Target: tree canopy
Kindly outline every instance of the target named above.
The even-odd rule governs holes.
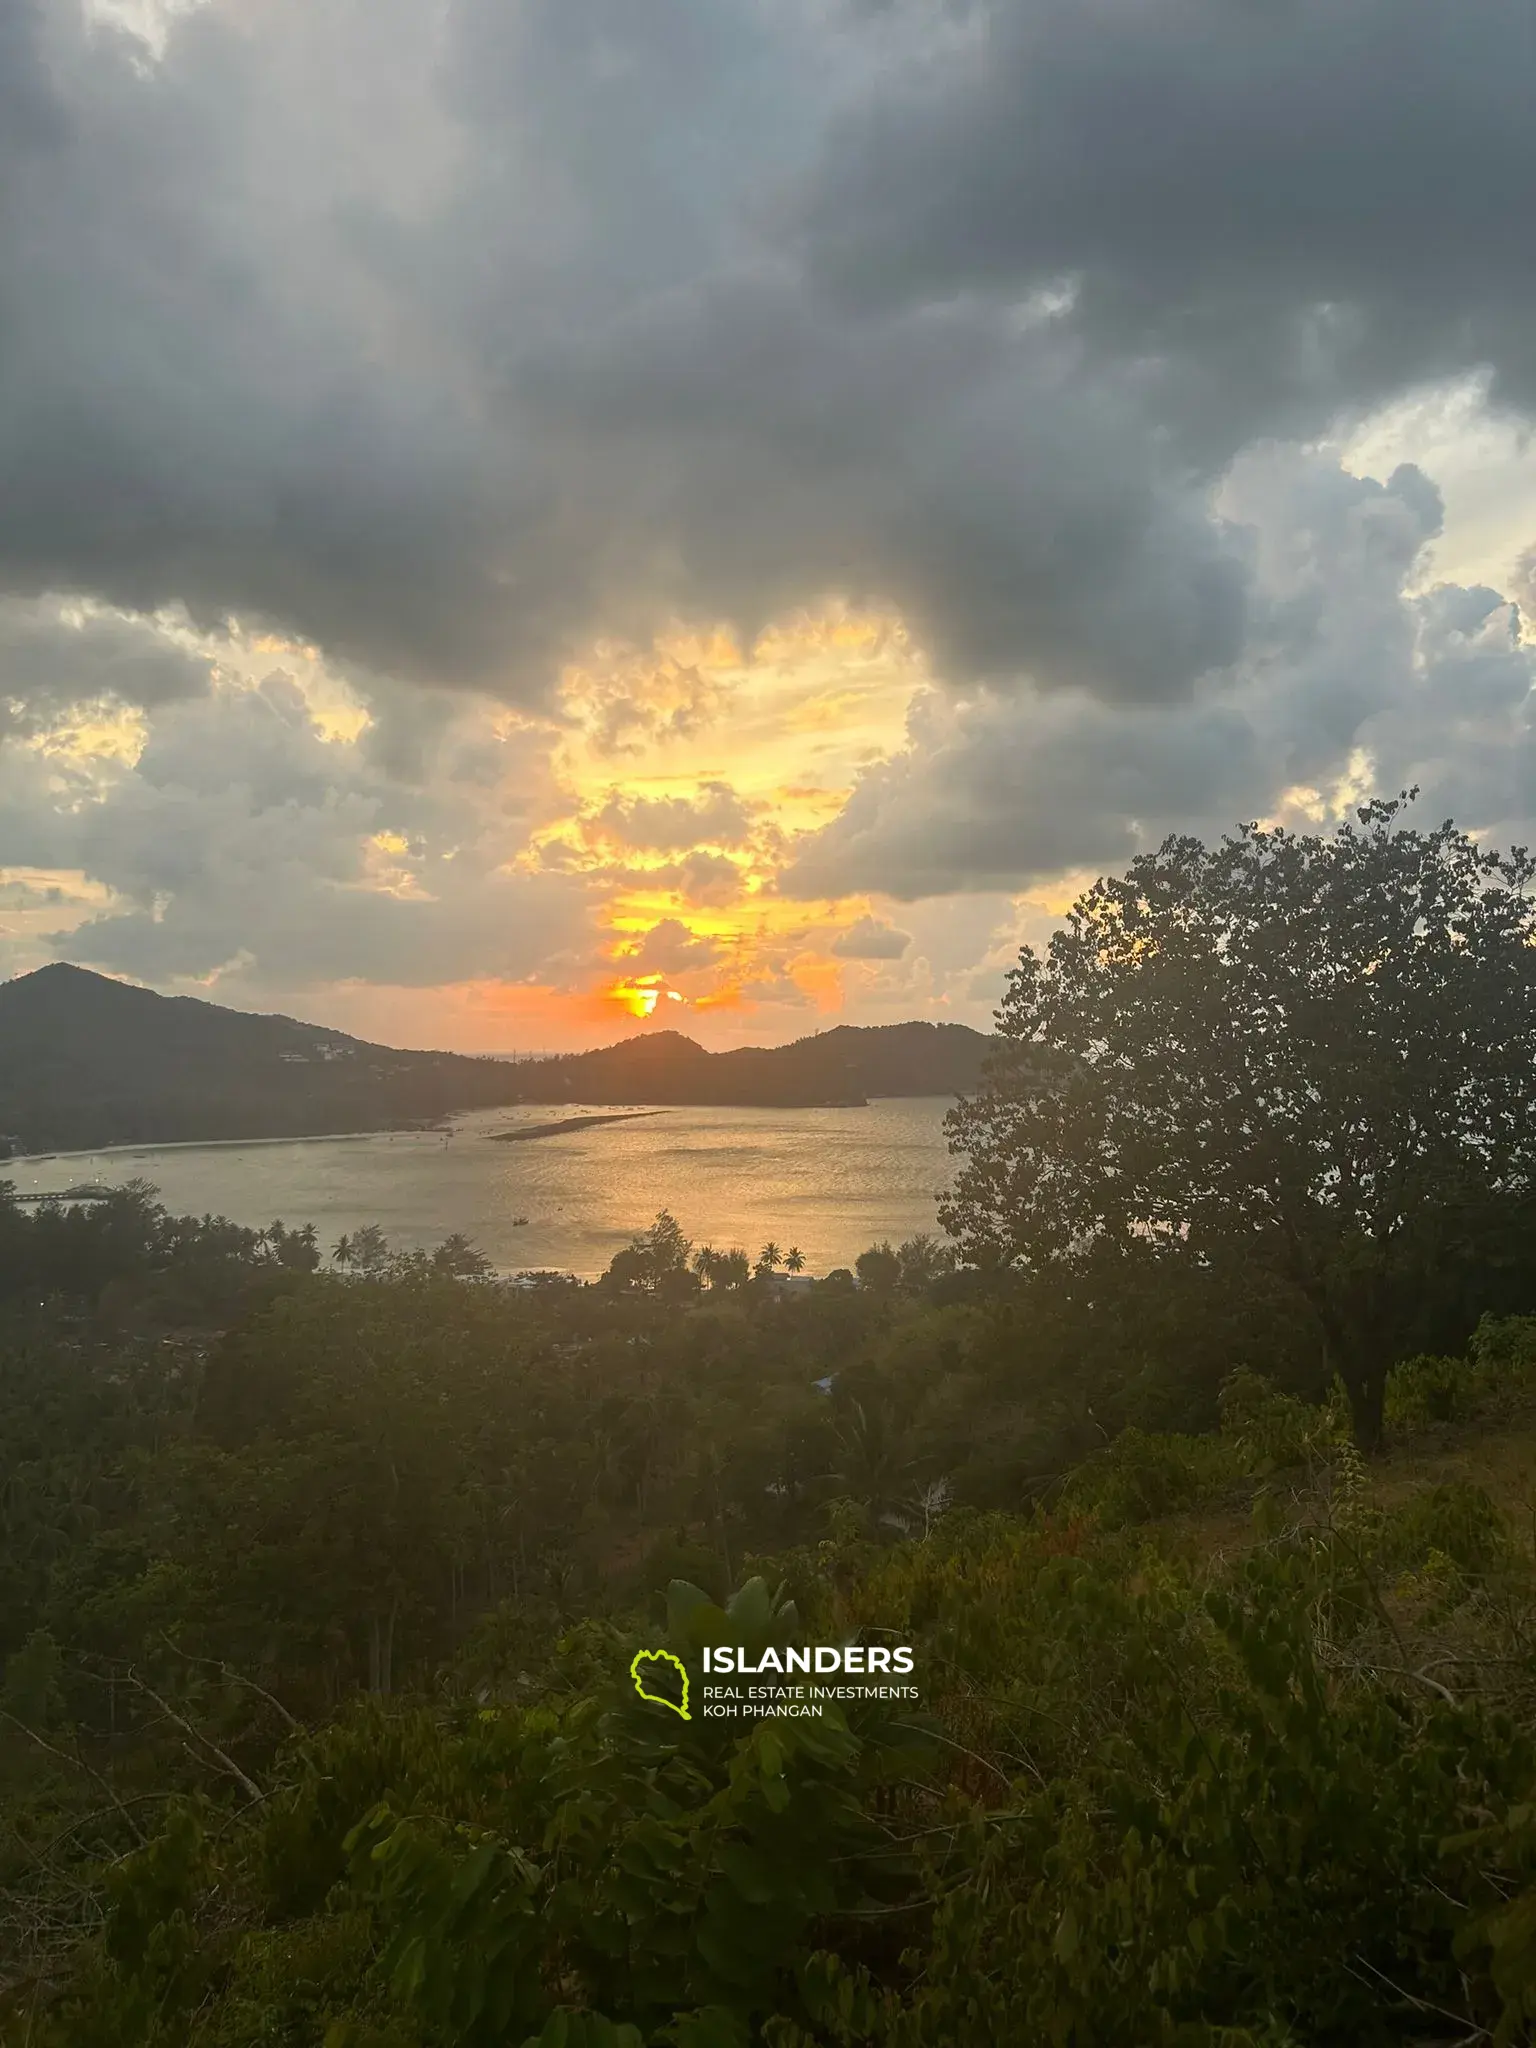
[[[1495,1206],[1505,1220],[1529,1204],[1536,1161],[1536,910],[1529,893],[1536,866],[1525,849],[1490,851],[1449,822],[1423,833],[1402,820],[1414,793],[1368,804],[1326,837],[1249,824],[1214,847],[1179,836],[1083,894],[1043,954],[1024,948],[998,1013],[1002,1044],[977,1095],[950,1115],[951,1149],[968,1155],[942,1216],[972,1261],[1043,1271],[1116,1248],[1244,1268],[1302,1298],[1349,1390],[1361,1441],[1376,1440],[1387,1367],[1404,1346],[1403,1305],[1421,1303],[1425,1274],[1451,1279],[1461,1251]]]

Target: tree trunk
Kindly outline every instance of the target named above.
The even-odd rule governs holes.
[[[383,1638],[381,1661],[381,1684],[379,1690],[385,1695],[392,1693],[392,1677],[393,1647],[397,1608],[392,1606],[386,1621]]]
[[[1386,1384],[1391,1361],[1389,1355],[1374,1348],[1369,1351],[1358,1349],[1347,1360],[1341,1374],[1350,1405],[1352,1429],[1356,1446],[1364,1456],[1379,1453],[1384,1447],[1384,1411]]]
[[[392,1689],[393,1642],[397,1610],[393,1605],[387,1616],[382,1617],[376,1612],[369,1617],[369,1692],[376,1695],[388,1696]]]
[[[719,1470],[717,1454],[711,1450],[711,1478],[717,1527],[724,1571],[725,1585],[722,1603],[729,1600],[733,1587],[732,1564],[719,1485]]]
[[[1362,1455],[1373,1455],[1384,1449],[1384,1410],[1387,1376],[1399,1352],[1385,1316],[1372,1316],[1365,1309],[1343,1310],[1319,1290],[1312,1303],[1323,1335],[1324,1360],[1343,1386],[1349,1405],[1353,1438]]]

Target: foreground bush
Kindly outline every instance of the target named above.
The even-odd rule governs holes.
[[[925,1696],[921,1714],[877,1702],[813,1723],[687,1721],[637,1699],[626,1679],[632,1651],[661,1638],[592,1622],[566,1638],[531,1701],[364,1709],[286,1746],[264,1800],[235,1815],[206,1800],[174,1806],[149,1842],[115,1866],[94,1971],[34,2033],[35,2042],[245,2048],[276,2041],[356,2048],[565,2042],[677,2048],[948,2048],[948,2044],[1378,2044],[1528,2036],[1535,1968],[1536,1582],[1525,1537],[1474,1487],[1425,1488],[1394,1507],[1318,1496],[1302,1520],[1259,1540],[1234,1564],[1205,1567],[1144,1536],[1056,1516],[960,1516],[920,1541],[880,1550],[852,1531],[813,1561],[805,1618],[754,1580],[723,1613],[694,1589],[674,1588],[667,1638],[686,1657],[703,1641],[845,1636],[876,1617],[914,1642]]]

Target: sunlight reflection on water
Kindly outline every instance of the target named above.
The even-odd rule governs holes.
[[[935,1198],[955,1170],[940,1128],[951,1098],[884,1099],[862,1109],[783,1110],[676,1108],[639,1120],[511,1144],[489,1143],[492,1131],[592,1112],[577,1104],[482,1112],[456,1120],[453,1135],[406,1133],[257,1144],[147,1148],[8,1163],[0,1171],[21,1192],[52,1192],[86,1181],[111,1185],[139,1176],[152,1182],[174,1212],[224,1214],[244,1224],[315,1222],[328,1249],[342,1233],[377,1222],[396,1249],[428,1248],[452,1231],[464,1231],[503,1271],[551,1267],[591,1277],[661,1208],[669,1208],[694,1240],[756,1252],[767,1238],[799,1246],[813,1274],[849,1263],[872,1242],[936,1229]]]

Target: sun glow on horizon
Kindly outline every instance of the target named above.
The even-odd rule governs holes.
[[[571,990],[575,1009],[594,997],[607,1012],[647,1023],[672,1005],[703,1013],[840,1009],[847,979],[867,971],[830,950],[840,930],[872,912],[870,900],[809,902],[777,893],[800,842],[839,815],[862,772],[900,752],[908,742],[908,711],[927,674],[899,619],[835,604],[773,624],[746,653],[723,627],[675,630],[646,654],[607,647],[565,672],[559,694],[560,724],[549,759],[557,799],[511,865],[521,873],[578,876],[592,888],[601,949],[584,990]]]
[[[651,1018],[664,1000],[682,1004],[687,1000],[681,992],[666,986],[661,976],[653,975],[634,980],[620,980],[602,992],[603,999],[637,1019]]]
[[[364,675],[333,674],[320,648],[230,621],[208,633],[179,618],[158,622],[177,650],[207,662],[207,689],[156,716],[154,774],[174,781],[221,726],[238,737],[264,817],[295,776],[326,792],[331,815],[356,821],[319,885],[376,925],[384,903],[461,928],[464,972],[422,982],[343,977],[323,983],[327,1014],[364,1037],[475,1050],[580,1050],[686,1015],[711,1045],[785,1042],[839,1012],[906,1014],[941,1000],[924,961],[879,943],[902,915],[875,895],[807,901],[783,886],[804,845],[838,818],[863,777],[911,746],[910,716],[930,677],[899,618],[833,603],[773,624],[745,651],[724,629],[677,629],[644,652],[606,646],[563,674],[553,704],[529,707],[468,693],[401,738],[412,766],[404,784],[390,778],[396,704]],[[70,706],[28,742],[87,805],[137,774],[151,721],[137,709]],[[136,905],[51,887],[10,890],[11,935],[67,934],[95,916],[139,914]],[[258,950],[217,967],[238,1007],[248,980],[261,1004],[312,1014],[312,986],[270,982]],[[566,912],[537,950],[520,937],[546,888]],[[468,944],[479,920],[506,915],[508,946]],[[845,941],[867,925],[875,945],[867,955]],[[208,980],[190,972],[162,978],[203,991]]]

